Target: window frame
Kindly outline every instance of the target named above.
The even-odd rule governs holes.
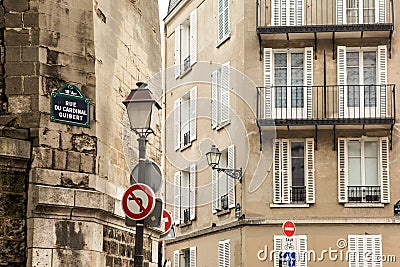
[[[226,240],[222,240],[218,241],[218,267],[230,267],[230,239],[224,239]]]
[[[223,63],[218,69],[212,72],[211,91],[211,125],[212,129],[219,130],[225,127],[230,124],[230,62]]]
[[[384,207],[384,204],[390,203],[390,186],[389,163],[389,141],[388,137],[363,137],[359,138],[338,138],[338,202],[343,204],[347,207]],[[360,185],[360,187],[380,187],[379,195],[380,197],[379,201],[364,199],[364,195],[361,195],[361,201],[349,199],[348,189],[353,185],[349,185],[349,175],[348,146],[348,142],[353,140],[356,141],[360,140],[367,141],[378,141],[378,185],[374,186]]]
[[[175,151],[182,151],[187,148],[191,146],[193,142],[197,139],[197,107],[198,91],[198,87],[194,86],[181,97],[175,100],[174,105],[174,147]],[[187,107],[187,121],[183,122],[182,117],[184,103]],[[183,99],[187,99],[184,102]],[[184,140],[186,136],[187,140]],[[187,136],[184,135],[187,134]]]
[[[230,20],[230,0],[217,0],[217,48],[230,38],[231,33]],[[221,6],[220,2],[222,2],[222,10],[220,10],[220,6]],[[222,20],[221,21],[220,16],[222,16]],[[222,31],[222,34],[219,33]]]
[[[304,138],[302,139],[274,139],[273,146],[274,151],[273,156],[273,203],[269,204],[271,208],[282,207],[309,207],[309,204],[315,203],[315,177],[314,172],[315,168],[314,155],[314,151],[315,143],[314,138]],[[303,163],[304,169],[304,201],[293,201],[292,188],[293,180],[292,169],[291,143],[300,142],[304,144],[304,159]],[[287,152],[284,154],[284,148],[287,143]],[[285,180],[285,175],[287,175],[287,183]],[[287,159],[283,159],[286,153]],[[287,163],[287,167],[283,166]]]
[[[382,254],[382,235],[378,235],[348,235],[348,242],[347,240],[348,247],[347,254],[349,258],[348,261],[348,267],[355,267],[368,266],[383,267]],[[369,255],[376,260],[372,261],[368,261],[365,257],[368,251]],[[376,259],[380,259],[377,262]],[[361,247],[363,249],[360,251]]]
[[[197,166],[193,162],[188,168],[184,170],[178,171],[174,174],[174,219],[175,225],[184,224],[189,224],[196,219],[196,196],[197,190],[196,186],[197,182],[196,179],[197,169],[196,171]],[[182,194],[183,186],[183,179],[187,179],[186,184],[188,185],[187,192],[187,196],[188,208],[182,204],[184,195]],[[185,216],[184,211],[189,209],[189,216],[188,220],[185,220]]]

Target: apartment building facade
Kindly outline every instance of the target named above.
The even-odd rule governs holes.
[[[185,1],[171,1],[165,23],[166,90],[165,94],[166,132],[166,178],[169,209],[173,210],[177,238],[166,243],[166,258],[170,258],[175,266],[394,266],[398,260],[400,220],[394,214],[394,206],[400,198],[398,172],[396,165],[399,148],[396,118],[396,87],[400,77],[397,69],[398,47],[395,18],[396,6],[389,0],[354,1],[340,0],[271,0],[239,1],[223,0]],[[213,143],[221,150],[220,168],[243,169],[243,183],[213,169],[205,163],[205,154]],[[289,219],[296,224],[296,234],[289,238],[282,233],[282,224]]]

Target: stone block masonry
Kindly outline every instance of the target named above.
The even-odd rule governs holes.
[[[0,128],[0,266],[26,266],[26,248],[27,244],[26,225],[27,197],[26,193],[27,189],[27,168],[30,155],[30,142],[26,141],[28,134],[28,130],[15,129],[4,126]]]

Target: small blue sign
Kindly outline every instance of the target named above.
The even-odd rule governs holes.
[[[283,266],[291,267],[295,267],[296,265],[296,252],[292,251],[293,252],[284,252],[283,255]]]

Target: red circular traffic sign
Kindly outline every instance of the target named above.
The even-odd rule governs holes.
[[[284,234],[288,237],[289,237],[293,236],[296,230],[295,225],[292,221],[287,221],[283,224],[282,229]]]
[[[138,183],[133,185],[126,190],[123,196],[122,201],[122,207],[124,212],[130,219],[135,220],[141,220],[147,217],[153,210],[155,206],[155,195],[151,188],[145,184]]]
[[[163,222],[163,226],[162,230],[165,231],[162,233],[167,233],[172,227],[172,217],[170,212],[166,210],[163,210],[162,218]]]

